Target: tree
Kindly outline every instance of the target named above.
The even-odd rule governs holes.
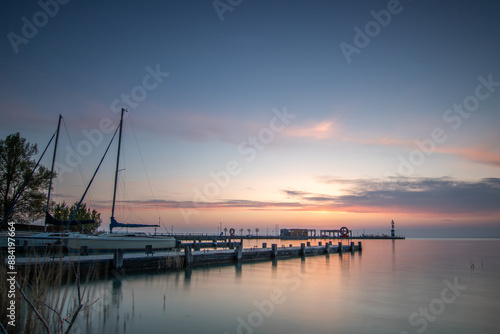
[[[241,228],[240,229],[240,235],[243,235],[243,230],[245,229]]]
[[[82,203],[79,208],[75,216],[74,220],[93,220],[96,222],[93,224],[86,224],[83,228],[87,231],[91,232],[95,232],[98,228],[102,222],[102,220],[99,212],[89,207],[84,203]],[[61,203],[53,203],[52,209],[53,215],[55,219],[65,221],[69,221],[77,206],[79,202],[75,202],[70,208],[64,201]],[[69,230],[74,231],[78,231],[82,229],[82,227],[77,225],[69,226]]]
[[[8,135],[5,140],[0,140],[0,211],[3,219],[5,218],[16,197],[21,191],[23,186],[28,179],[31,172],[36,165],[36,160],[32,158],[38,153],[37,145],[28,143],[25,138],[22,138],[19,133]],[[23,223],[42,218],[44,216],[47,192],[50,181],[50,171],[40,164],[24,189],[8,219]]]

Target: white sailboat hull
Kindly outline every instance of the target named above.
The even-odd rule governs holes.
[[[69,237],[79,234],[75,233],[49,233],[43,232],[29,235],[16,235],[15,239],[16,243],[16,246],[20,246],[30,248],[38,248],[58,246],[64,246],[64,240]]]
[[[143,235],[130,235],[108,234],[97,236],[83,236],[66,238],[64,242],[69,251],[79,251],[85,248],[89,251],[113,251],[117,249],[128,250],[145,250],[147,246],[151,246],[153,250],[162,250],[176,248],[176,239],[172,237],[163,237]]]

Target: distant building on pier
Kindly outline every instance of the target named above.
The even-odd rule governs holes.
[[[280,229],[280,237],[287,237],[300,238],[315,237],[316,235],[316,230],[310,229]]]

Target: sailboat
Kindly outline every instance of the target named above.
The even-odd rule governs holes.
[[[62,239],[73,235],[76,233],[68,232],[47,232],[47,224],[62,226],[65,226],[67,222],[61,221],[54,218],[49,212],[50,200],[50,196],[54,171],[54,166],[56,154],[62,116],[59,115],[57,130],[52,136],[48,144],[31,173],[32,176],[55,136],[55,140],[49,186],[48,190],[46,211],[45,218],[44,232],[40,233],[29,233],[17,234],[15,240],[15,246],[19,247],[35,249],[45,249],[54,246],[63,246]],[[13,209],[24,190],[31,177],[30,176],[14,199],[8,214],[4,218],[3,224]],[[93,219],[83,221],[75,221],[73,225],[80,224],[87,224],[94,223]],[[0,246],[5,248],[4,242],[0,242]]]
[[[58,125],[57,128],[55,140],[55,146],[52,161],[51,171],[48,192],[47,197],[47,201],[45,214],[45,218],[44,233],[47,229],[47,225],[62,226],[67,226],[69,222],[73,226],[78,225],[82,225],[93,224],[96,222],[93,220],[74,220],[70,222],[57,219],[51,215],[49,211],[50,205],[50,200],[52,187],[52,183],[54,174],[54,169],[58,144],[59,133],[62,117],[63,116],[59,115]]]
[[[123,123],[123,117],[126,110],[122,108],[119,129],[118,151],[117,155],[111,218],[110,219],[110,232],[98,235],[86,235],[82,234],[70,236],[64,239],[66,247],[71,251],[98,251],[113,251],[118,249],[138,251],[139,250],[162,250],[176,248],[176,238],[169,236],[165,236],[149,235],[143,232],[125,233],[113,233],[112,230],[117,227],[133,228],[146,227],[157,227],[160,225],[138,224],[126,224],[120,223],[114,218],[118,177],[121,142]]]

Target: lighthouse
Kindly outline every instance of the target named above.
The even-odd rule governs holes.
[[[395,224],[393,220],[391,222],[392,227],[391,230],[391,238],[395,238],[395,231],[394,224]]]

